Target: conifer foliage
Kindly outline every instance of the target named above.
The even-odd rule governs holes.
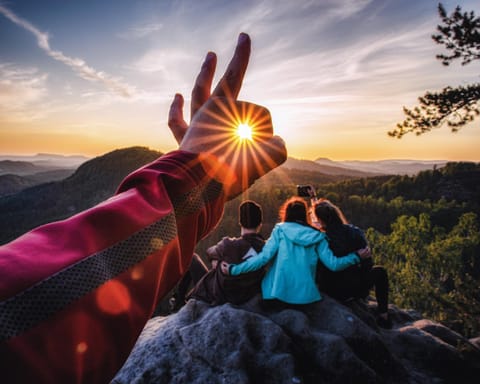
[[[393,137],[400,138],[411,132],[419,135],[446,124],[452,132],[456,132],[465,125],[473,121],[480,113],[480,82],[466,86],[446,87],[441,92],[426,92],[424,96],[418,98],[420,104],[412,109],[403,107],[406,118],[403,122],[398,123],[396,129],[387,133]],[[480,17],[476,17],[473,11],[462,13],[461,7],[457,6],[450,16],[448,15],[443,5],[439,3],[438,10],[442,23],[437,26],[438,33],[431,36],[436,43],[443,45],[448,52],[436,56],[446,67],[456,60],[461,60],[461,65],[466,65],[480,58]]]

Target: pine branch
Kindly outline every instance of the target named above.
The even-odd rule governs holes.
[[[480,113],[480,84],[475,84],[464,87],[453,88],[449,87],[445,88],[439,93],[427,92],[424,96],[419,98],[419,105],[413,109],[404,108],[404,112],[407,117],[403,122],[398,124],[395,130],[388,132],[389,136],[400,138],[404,135],[410,132],[420,135],[433,129],[438,128],[445,124],[450,127],[452,132],[456,132],[465,125],[473,121]]]

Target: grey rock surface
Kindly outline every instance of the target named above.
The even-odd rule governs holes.
[[[276,311],[263,309],[258,296],[242,306],[225,305],[214,307],[192,299],[177,313],[164,317],[152,318],[146,326],[129,358],[111,383],[118,384],[171,383],[223,383],[230,384],[265,383],[316,383],[478,383],[480,375],[480,348],[472,342],[440,324],[424,319],[415,312],[401,310],[393,306],[389,308],[394,325],[390,330],[378,328],[375,319],[376,302],[352,301],[344,305],[327,297],[303,310],[285,309]]]

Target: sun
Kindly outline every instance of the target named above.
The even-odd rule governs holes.
[[[250,140],[252,140],[252,128],[249,124],[245,123],[242,123],[238,124],[236,132],[238,137],[241,139]]]

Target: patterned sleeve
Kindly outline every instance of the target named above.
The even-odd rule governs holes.
[[[123,364],[143,327],[150,317],[157,303],[176,283],[189,266],[196,243],[212,229],[221,217],[225,200],[221,184],[207,175],[209,171],[197,155],[182,151],[174,151],[129,175],[120,186],[115,196],[99,205],[66,220],[42,226],[1,247],[0,252],[0,370],[3,383],[107,383]]]

